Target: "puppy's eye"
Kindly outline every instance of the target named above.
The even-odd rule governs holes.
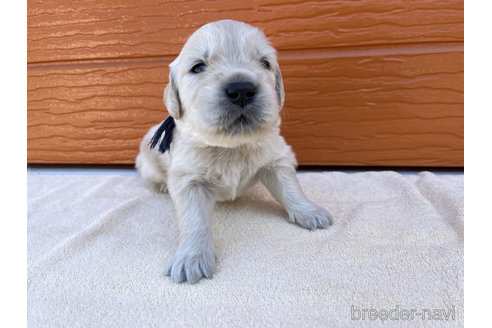
[[[202,62],[196,64],[191,68],[190,72],[195,74],[200,73],[204,71],[205,71],[206,65]]]
[[[268,60],[264,59],[262,59],[261,62],[260,61],[262,67],[269,70],[271,67],[270,62]]]

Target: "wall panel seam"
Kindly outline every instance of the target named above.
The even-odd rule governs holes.
[[[405,53],[406,50],[416,54],[430,52],[434,53],[439,52],[464,51],[464,40],[457,42],[432,42],[376,44],[372,45],[348,46],[340,46],[324,48],[294,49],[283,49],[278,51],[280,59],[289,59],[296,56],[306,58],[318,58],[325,57],[329,58],[348,57],[354,57],[366,55],[396,54]],[[107,63],[116,63],[146,61],[144,62],[159,61],[170,61],[177,57],[178,53],[169,55],[117,57],[102,57],[75,59],[58,60],[50,61],[27,62],[28,68],[37,67],[48,67],[56,65],[72,65],[76,64],[83,65],[104,65]]]

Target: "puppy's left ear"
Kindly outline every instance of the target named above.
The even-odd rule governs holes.
[[[172,67],[169,76],[169,82],[164,91],[163,99],[166,107],[169,113],[173,118],[178,119],[182,116],[182,108],[178,90],[174,76]]]
[[[284,104],[285,95],[283,81],[279,65],[277,63],[275,70],[275,88],[277,95],[280,109],[282,109]]]

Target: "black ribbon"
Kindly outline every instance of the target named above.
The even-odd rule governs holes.
[[[162,154],[169,150],[172,141],[173,131],[175,127],[175,122],[173,117],[169,116],[159,127],[156,131],[149,144],[151,149],[155,148],[161,138],[161,137],[164,132],[164,136],[159,146],[159,150]]]

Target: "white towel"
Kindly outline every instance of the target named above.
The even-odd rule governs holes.
[[[458,327],[463,325],[463,175],[436,175],[425,171],[417,175],[402,175],[394,172],[330,173],[299,173],[298,177],[307,196],[333,213],[334,225],[325,230],[309,231],[289,222],[285,211],[260,184],[236,201],[216,204],[213,217],[214,244],[219,257],[213,279],[201,279],[196,285],[173,283],[164,273],[167,260],[174,254],[178,240],[178,227],[171,199],[167,194],[156,194],[147,189],[138,175],[52,174],[28,173],[28,327],[349,327]]]

